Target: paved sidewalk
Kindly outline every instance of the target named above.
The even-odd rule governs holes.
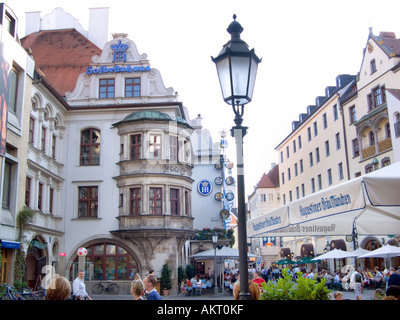
[[[229,300],[233,301],[233,296],[224,294],[214,295],[213,290],[199,296],[186,296],[181,294],[177,295],[162,296],[162,300]],[[92,293],[91,297],[95,300],[133,300],[132,295],[108,295],[110,294],[94,295]],[[352,300],[357,300],[354,291],[341,291],[343,295],[343,299]],[[373,300],[373,294],[374,290],[365,289],[362,294],[364,300]],[[332,301],[333,299],[333,295],[334,291],[331,291]]]

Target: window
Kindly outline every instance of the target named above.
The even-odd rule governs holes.
[[[332,183],[332,174],[331,169],[328,169],[327,172],[328,181],[328,185],[331,185]]]
[[[46,133],[47,131],[45,127],[42,127],[41,138],[41,150],[46,151]]]
[[[341,147],[340,134],[341,133],[336,133],[335,137],[336,143],[336,147],[338,151]]]
[[[150,214],[157,215],[163,214],[162,213],[162,188],[150,188],[149,199],[149,208]]]
[[[295,172],[295,176],[298,176],[298,165],[299,164],[295,163],[294,168]]]
[[[301,158],[299,162],[300,164],[300,173],[303,173],[303,161]]]
[[[379,86],[375,88],[370,92],[372,93],[367,96],[368,102],[368,107],[369,111],[381,105],[386,102],[385,88],[384,86],[380,87]]]
[[[32,143],[34,142],[34,133],[35,119],[32,117],[30,117],[29,130],[29,142]]]
[[[343,180],[344,177],[343,172],[343,164],[341,163],[338,164],[339,176],[339,180]]]
[[[375,136],[373,131],[370,131],[368,135],[369,137],[369,144],[370,146],[374,146],[375,144]]]
[[[178,160],[178,137],[176,136],[170,136],[170,160],[173,161],[177,162]]]
[[[81,144],[80,165],[99,165],[100,147],[100,131],[96,129],[88,129],[81,132]]]
[[[141,79],[139,78],[126,78],[125,81],[125,96],[126,98],[135,97],[140,97],[141,95]]]
[[[296,153],[297,149],[296,151],[297,148],[296,147],[296,140],[293,140],[293,153]]]
[[[304,182],[301,186],[302,196],[303,197],[305,197],[305,187]]]
[[[291,170],[292,169],[288,168],[288,181],[292,180],[291,179]]]
[[[311,151],[309,154],[310,167],[312,167],[314,163],[313,162],[313,154]]]
[[[171,188],[170,191],[170,205],[171,215],[179,216],[179,189],[175,189]]]
[[[388,139],[391,137],[390,125],[388,121],[385,125],[385,138]]]
[[[301,136],[298,136],[298,148],[301,149],[302,147],[302,143]]]
[[[87,252],[86,261],[93,263],[93,272],[94,280],[133,280],[135,274],[139,271],[137,262],[135,260],[124,247],[117,244],[109,243],[96,243],[87,247]],[[79,261],[77,256],[74,262]]]
[[[283,157],[283,151],[280,152],[280,158],[282,164],[284,160]]]
[[[2,208],[10,210],[11,195],[12,179],[11,180],[12,174],[12,165],[10,162],[6,161],[4,162],[3,183],[2,204]]]
[[[356,138],[357,139],[353,139],[352,142],[353,153],[353,157],[357,157],[360,156],[359,147],[358,139]]]
[[[314,131],[314,136],[317,136],[318,134],[318,129],[317,122],[315,122],[313,123]]]
[[[43,184],[41,183],[39,183],[38,196],[38,210],[42,211],[43,207]]]
[[[315,181],[313,177],[311,180],[311,187],[312,193],[315,193]]]
[[[316,157],[316,163],[319,163],[320,161],[320,157],[319,148],[317,148],[315,149]]]
[[[323,127],[325,130],[328,126],[327,119],[327,115],[325,112],[323,115]]]
[[[17,102],[18,82],[18,74],[19,76],[18,70],[13,67],[11,70],[10,75],[10,86],[9,103],[8,108],[12,113],[16,113]]]
[[[283,184],[285,184],[285,175],[283,171],[281,174],[282,185]]]
[[[133,160],[137,160],[141,158],[141,134],[136,134],[138,135],[133,135],[131,136],[130,153],[130,159]]]
[[[81,218],[91,217],[91,218],[99,216],[98,215],[98,187],[94,186],[89,186],[87,187],[79,187],[79,200],[78,217]]]
[[[309,128],[311,127],[307,128],[308,137],[308,141],[311,141],[312,136],[311,135],[311,128]]]
[[[355,106],[353,106],[349,108],[349,114],[350,122],[351,124],[355,122],[356,122],[356,110]]]
[[[322,177],[320,173],[317,177],[318,181],[318,189],[321,190],[322,190]]]
[[[113,79],[100,79],[99,84],[99,98],[101,99],[114,98],[115,94],[115,80]]]
[[[141,214],[141,189],[139,188],[131,188],[130,191],[130,215],[137,215]]]
[[[190,197],[189,196],[189,192],[187,191],[185,191],[185,215],[188,216],[189,216],[190,212],[189,209],[190,211],[190,205],[189,201]]]
[[[333,119],[335,122],[338,118],[338,108],[336,103],[333,107]]]
[[[329,140],[328,140],[326,141],[325,142],[325,146],[326,156],[327,158],[330,154],[330,151]]]
[[[4,29],[8,31],[11,36],[15,37],[16,29],[16,19],[14,19],[10,13],[6,11],[4,15],[4,17],[3,21],[1,21],[4,27]]]
[[[150,134],[149,139],[150,137],[149,144],[149,157],[153,159],[161,159],[161,135],[155,134]]]
[[[51,214],[55,213],[53,212],[54,206],[54,189],[52,188],[50,188],[49,193],[49,213]]]
[[[286,149],[287,158],[291,157],[290,156],[289,146],[287,146]]]
[[[375,58],[374,60],[373,58],[370,62],[370,66],[371,74],[372,74],[377,71],[376,64]]]
[[[31,183],[32,179],[28,177],[26,177],[26,182],[25,199],[25,205],[29,207],[30,207],[30,203],[31,187]]]
[[[51,155],[53,159],[55,159],[56,149],[56,145],[57,139],[56,135],[52,135],[52,153]]]

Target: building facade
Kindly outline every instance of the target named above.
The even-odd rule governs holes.
[[[316,97],[316,105],[307,107],[307,113],[299,114],[299,120],[292,123],[292,132],[275,148],[279,155],[280,189],[284,205],[321,190],[386,166],[398,160],[399,132],[398,128],[399,118],[399,48],[400,40],[392,32],[383,32],[377,37],[370,31],[359,73],[355,76],[341,75],[337,77],[335,86],[326,88],[324,97]],[[344,250],[353,250],[355,246],[371,250],[388,243],[398,245],[398,235],[390,235],[386,237],[371,235],[360,237],[346,240],[346,237],[320,236],[298,237],[281,237],[281,257],[302,257],[321,254],[326,250],[337,248]],[[370,260],[368,268],[374,264]]]
[[[15,173],[15,178],[3,180],[3,202],[10,205],[2,210],[1,241],[16,241],[16,212],[27,205],[33,213],[33,221],[29,224],[26,236],[27,241],[21,245],[26,257],[26,277],[29,285],[34,288],[46,274],[43,268],[49,265],[72,280],[77,273],[77,251],[81,246],[87,248],[86,267],[93,280],[111,280],[120,282],[121,292],[129,293],[130,284],[135,273],[146,275],[149,269],[154,269],[156,276],[160,278],[162,265],[167,263],[172,270],[173,291],[177,291],[177,268],[190,262],[190,255],[212,247],[212,242],[207,239],[199,247],[195,235],[201,229],[223,229],[223,220],[220,215],[221,202],[214,199],[214,193],[221,189],[213,180],[221,173],[215,166],[220,163],[220,144],[214,144],[208,130],[202,127],[200,114],[193,120],[173,88],[164,85],[160,71],[152,67],[146,55],[139,53],[135,43],[124,33],[113,34],[108,40],[108,8],[90,9],[89,31],[85,31],[77,20],[58,8],[42,18],[39,12],[27,13],[26,35],[22,40],[2,27],[2,43],[8,56],[13,51],[12,64],[18,65],[18,87],[16,108],[8,118],[7,146],[2,167],[3,177]],[[199,188],[204,180],[209,181],[212,192],[204,193]],[[12,273],[6,272],[9,277],[12,284]],[[12,164],[12,169],[8,171],[8,163]],[[11,189],[19,192],[5,192]]]
[[[2,206],[0,211],[1,269],[1,281],[6,282],[13,280],[16,251],[21,246],[18,225],[18,213],[24,208],[25,200],[25,188],[27,165],[28,133],[30,100],[32,85],[32,80],[34,76],[34,61],[27,51],[20,46],[19,39],[17,34],[18,20],[11,8],[1,2],[0,7],[0,61],[1,65],[0,98],[0,111],[1,133],[0,160],[1,192]]]

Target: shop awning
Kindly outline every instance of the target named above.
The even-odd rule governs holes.
[[[39,249],[45,249],[47,247],[47,243],[42,243],[36,240],[32,240],[31,243],[31,245]]]
[[[352,235],[355,229],[358,235],[387,235],[398,234],[400,227],[400,199],[399,195],[400,185],[400,161],[386,167],[331,187],[292,202],[247,222],[247,237],[290,236],[343,236]]]
[[[2,248],[15,249],[19,249],[20,247],[20,242],[8,240],[1,240],[1,246]]]

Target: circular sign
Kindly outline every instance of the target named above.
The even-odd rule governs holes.
[[[198,187],[197,188],[199,193],[204,196],[208,196],[212,191],[212,184],[207,180],[203,180],[198,183]]]
[[[223,180],[222,177],[217,177],[214,179],[214,183],[217,185],[221,185]]]
[[[221,170],[222,166],[221,163],[217,163],[216,162],[215,167],[217,170]]]
[[[220,212],[220,217],[223,219],[227,219],[229,216],[229,211],[226,209],[222,209]]]
[[[231,185],[235,183],[235,179],[231,176],[230,176],[225,179],[225,180],[228,185]]]
[[[221,201],[222,201],[223,197],[223,194],[221,192],[217,192],[219,193],[216,193],[214,197],[216,199],[214,200]]]
[[[229,201],[233,201],[234,197],[234,193],[231,191],[230,191],[225,194],[225,198]]]

